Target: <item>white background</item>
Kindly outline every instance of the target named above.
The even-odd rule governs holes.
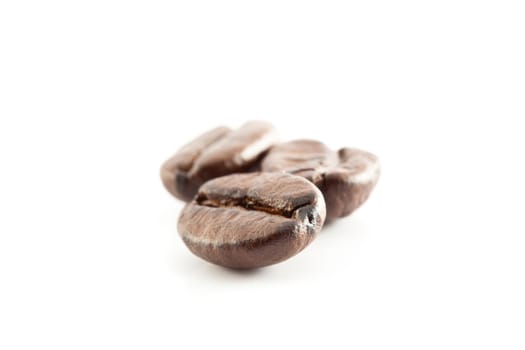
[[[1,1],[0,8],[0,349],[280,349],[525,349],[524,127],[519,124],[525,116],[525,14],[523,1],[208,1]],[[251,118],[273,121],[284,139],[303,137],[320,139],[332,147],[357,146],[381,156],[383,171],[378,186],[367,203],[351,217],[329,225],[305,251],[284,263],[251,272],[236,272],[214,266],[192,256],[179,239],[175,226],[182,204],[165,193],[157,172],[162,161],[198,134],[222,123],[234,127]]]

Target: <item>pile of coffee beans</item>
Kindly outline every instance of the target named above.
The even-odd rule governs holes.
[[[344,148],[334,151],[322,143],[314,140],[298,140],[280,143],[275,129],[270,123],[259,121],[249,121],[235,131],[225,127],[218,127],[201,135],[183,147],[161,166],[161,177],[165,187],[175,197],[187,202],[179,218],[178,229],[183,241],[194,254],[210,262],[226,267],[244,269],[262,267],[283,261],[295,255],[307,246],[321,229],[325,221],[347,216],[366,201],[378,180],[380,172],[379,160],[374,154],[354,148]]]

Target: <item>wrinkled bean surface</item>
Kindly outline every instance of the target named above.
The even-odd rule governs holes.
[[[185,206],[179,218],[178,229],[184,242],[194,254],[206,260],[219,265],[235,268],[253,268],[269,265],[285,260],[299,252],[310,243],[321,228],[325,219],[325,205],[322,194],[312,183],[301,177],[283,173],[251,173],[225,176],[206,182],[199,190],[194,200]]]

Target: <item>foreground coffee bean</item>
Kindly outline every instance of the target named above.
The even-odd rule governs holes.
[[[325,204],[321,192],[311,183],[301,177],[283,173],[250,173],[225,176],[206,182],[199,190],[195,199],[184,207],[178,222],[178,230],[184,242],[194,254],[210,262],[227,267],[244,269],[260,267],[281,262],[298,253],[310,243],[321,228],[325,219]]]
[[[165,187],[174,196],[185,201],[190,201],[196,193],[201,184],[210,179],[229,174],[250,171],[259,163],[261,157],[277,140],[277,134],[271,124],[258,121],[254,121],[246,123],[234,131],[225,127],[219,127],[206,132],[183,147],[161,166],[161,177]]]
[[[369,152],[352,148],[343,148],[336,152],[331,150],[321,142],[310,140],[297,140],[275,146],[271,149],[261,164],[261,171],[282,171],[304,177],[314,183],[322,192],[325,199],[328,219],[346,216],[350,214],[366,201],[377,182],[380,174],[380,166],[378,158]]]

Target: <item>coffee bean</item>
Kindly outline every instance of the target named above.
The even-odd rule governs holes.
[[[183,147],[161,166],[161,177],[165,187],[174,196],[185,201],[190,201],[196,193],[200,185],[209,180],[221,176],[230,174],[250,171],[258,164],[262,156],[277,140],[276,132],[270,123],[253,121],[246,123],[234,131],[225,127],[219,127],[206,132]]]
[[[310,243],[321,228],[325,219],[325,204],[321,192],[311,183],[301,177],[283,173],[250,173],[225,176],[207,182],[201,186],[194,200],[185,206],[179,218],[178,229],[184,242],[194,254],[212,263],[228,267],[245,269],[265,266],[283,261],[298,253]]]
[[[322,192],[325,199],[328,219],[346,216],[350,214],[366,201],[378,180],[380,173],[380,166],[378,158],[369,152],[353,148],[343,148],[336,152],[331,150],[321,142],[310,140],[297,140],[274,146],[268,153],[261,165],[261,171],[282,171],[304,177],[314,183]]]

